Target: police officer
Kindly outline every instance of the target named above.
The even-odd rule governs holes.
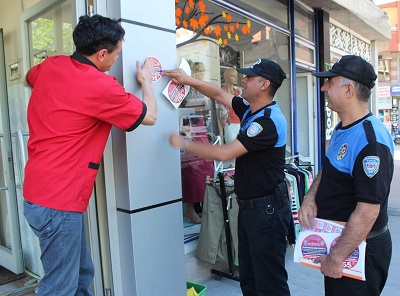
[[[302,226],[309,227],[311,219],[315,217],[346,222],[346,226],[336,245],[328,255],[317,258],[315,262],[321,264],[320,269],[324,277],[326,295],[356,295],[371,296],[380,295],[387,279],[392,250],[391,236],[387,226],[388,219],[387,206],[394,165],[393,157],[394,149],[388,129],[368,110],[368,102],[377,77],[372,66],[359,56],[348,55],[342,57],[329,71],[313,74],[317,77],[328,78],[321,88],[326,94],[329,108],[336,112],[342,121],[335,127],[323,164],[323,168],[314,181],[299,211],[299,220]],[[365,238],[367,243],[365,263],[366,281],[361,281],[342,276],[343,262]]]
[[[208,159],[223,161],[236,159],[235,170],[235,192],[238,198],[239,209],[238,224],[238,232],[239,248],[238,252],[240,284],[244,296],[259,295],[278,295],[285,296],[290,295],[285,266],[286,241],[291,215],[284,173],[286,139],[287,127],[286,120],[274,98],[276,92],[286,77],[285,73],[279,65],[269,59],[260,59],[249,68],[238,68],[238,72],[246,75],[242,81],[243,90],[242,97],[229,94],[213,84],[196,79],[185,74],[183,70],[164,71],[163,75],[170,76],[173,82],[182,85],[190,85],[208,97],[216,100],[221,104],[232,108],[241,120],[241,127],[236,139],[228,144],[221,146],[213,146],[207,143],[189,142],[179,135],[170,135],[170,145]]]

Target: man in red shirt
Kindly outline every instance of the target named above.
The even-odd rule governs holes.
[[[116,61],[122,49],[122,44],[125,32],[118,21],[96,15],[91,17],[82,16],[72,34],[77,51],[71,56],[52,56],[32,68],[27,75],[27,81],[33,89],[28,108],[28,120],[30,135],[28,143],[28,161],[25,168],[25,176],[23,189],[25,217],[39,239],[42,253],[41,258],[45,273],[40,282],[38,295],[93,295],[89,288],[94,274],[93,264],[86,243],[83,213],[87,208],[104,149],[112,125],[128,132],[133,130],[141,124],[155,125],[157,114],[156,100],[152,87],[152,60],[147,58],[142,69],[139,61],[136,62],[137,70],[137,80],[142,85],[143,96],[142,100],[125,90],[114,77],[105,74]]]

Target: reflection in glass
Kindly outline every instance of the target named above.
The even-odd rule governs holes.
[[[295,33],[301,36],[310,41],[314,41],[314,23],[313,14],[310,12],[306,11],[298,6],[299,5],[295,5],[295,12],[294,16],[295,26]]]
[[[289,21],[288,20],[288,0],[271,0],[267,1],[263,0],[238,0],[240,6],[248,11],[252,11],[255,12],[255,15],[263,18],[276,25],[284,28],[288,28]]]
[[[7,187],[5,171],[5,166],[8,162],[6,152],[4,148],[3,141],[3,133],[0,128],[0,246],[11,250],[11,242],[9,217],[7,203]],[[1,123],[0,126],[1,128]]]
[[[227,68],[248,67],[254,63],[260,58],[265,58],[275,61],[280,65],[288,75],[290,71],[289,56],[290,52],[289,43],[289,36],[275,29],[258,22],[247,15],[242,15],[216,4],[218,1],[204,1],[204,6],[200,6],[199,2],[195,2],[194,6],[190,6],[187,1],[179,0],[176,5],[176,28],[178,61],[183,58],[187,60],[192,67],[192,76],[197,75],[193,65],[198,64],[202,65],[201,79],[215,84],[220,87],[224,86],[225,82],[223,73]],[[208,135],[210,139],[214,138],[219,135],[223,136],[223,129],[217,115],[221,112],[221,107],[208,98],[201,97],[196,90],[192,90],[182,104],[180,108],[185,108],[187,114],[204,116]],[[267,9],[262,9],[268,4],[262,1],[251,0],[253,1],[239,1],[242,8],[246,6],[258,15],[265,17],[268,21],[272,20],[286,28],[288,16],[287,1],[269,1]],[[291,116],[290,80],[286,79],[278,91],[275,97],[289,123]],[[291,153],[291,127],[288,123],[287,140],[288,155]],[[241,86],[241,74],[237,81],[237,87]],[[307,47],[307,61],[312,59]],[[267,10],[268,14],[261,12]]]
[[[315,63],[315,50],[311,46],[307,46],[300,43],[296,42],[296,59],[297,61],[301,61],[306,63],[314,65]]]
[[[69,0],[59,7],[56,8],[30,22],[31,37],[30,42],[32,57],[32,65],[35,65],[41,62],[50,55],[63,54],[69,55],[73,53],[74,45],[71,37],[73,31],[71,11],[71,0]]]

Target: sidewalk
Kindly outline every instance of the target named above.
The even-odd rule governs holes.
[[[323,277],[319,270],[309,268],[293,262],[293,247],[287,250],[286,261],[286,265],[289,275],[289,285],[292,296],[317,296],[324,295],[323,281]],[[400,248],[397,246],[400,246],[400,216],[393,216],[389,216],[389,227],[392,235],[393,245],[393,251],[388,280],[383,291],[382,296],[387,296],[400,295]],[[224,278],[220,280],[212,279],[203,284],[207,286],[206,295],[209,296],[241,296],[242,294],[238,282]]]
[[[389,198],[389,228],[391,232],[392,238],[393,251],[388,280],[382,293],[381,296],[387,296],[400,295],[400,205],[400,146],[395,146],[395,168],[393,180],[391,186],[391,192]],[[292,296],[317,296],[324,295],[323,276],[320,271],[312,268],[305,267],[297,263],[293,263],[293,248],[288,248],[286,256],[286,266],[289,276],[289,285]],[[229,279],[223,278],[220,280],[212,279],[204,283],[207,287],[206,296],[240,296],[242,295],[239,283]]]

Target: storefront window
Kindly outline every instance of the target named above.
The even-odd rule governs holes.
[[[32,66],[40,63],[49,56],[60,54],[64,54],[68,55],[73,53],[74,47],[72,37],[71,39],[73,28],[71,20],[71,1],[67,1],[60,6],[33,20],[29,24],[31,37],[30,39]]]
[[[297,5],[295,5],[294,19],[295,23],[295,33],[308,40],[312,41],[316,40],[314,38],[314,29],[313,14],[310,12],[306,11]]]
[[[254,13],[255,16],[258,16],[280,27],[284,28],[288,28],[289,21],[288,20],[288,0],[271,0],[267,1],[263,0],[239,0],[235,2],[237,2],[239,7],[243,8]]]
[[[302,42],[296,42],[296,61],[307,64],[307,65],[314,66],[315,64],[315,47],[312,46]]]
[[[378,60],[378,81],[382,81],[382,82],[391,80],[390,76],[390,72],[389,70],[390,68],[389,63],[390,65],[390,60],[386,59],[382,59]]]
[[[245,1],[235,1],[242,8],[247,8],[248,14],[241,14],[239,9],[235,9],[231,1],[229,8],[221,5],[221,1],[208,1],[176,0],[176,20],[177,52],[178,62],[183,58],[191,65],[192,76],[212,83],[236,95],[241,95],[241,75],[234,70],[239,67],[248,67],[261,58],[266,58],[277,62],[289,76],[290,71],[289,46],[289,36],[265,24],[272,21],[287,28],[288,20],[287,1],[263,1],[259,0]],[[214,142],[220,135],[222,143],[227,143],[236,138],[237,130],[233,137],[224,129],[223,116],[232,113],[229,109],[204,96],[192,88],[188,95],[179,107],[181,133],[196,140]],[[197,202],[204,197],[204,180],[206,176],[214,177],[214,164],[193,156],[181,155],[182,171],[183,201],[192,207],[191,202]],[[287,140],[287,154],[291,156],[291,130],[290,77],[283,82],[276,94],[275,98],[288,122]],[[234,160],[224,163],[224,168],[234,166]],[[229,122],[239,125],[236,119],[232,117]],[[260,16],[264,17],[266,21],[260,21]],[[256,14],[254,18],[249,12]],[[199,196],[198,200],[192,197]]]

